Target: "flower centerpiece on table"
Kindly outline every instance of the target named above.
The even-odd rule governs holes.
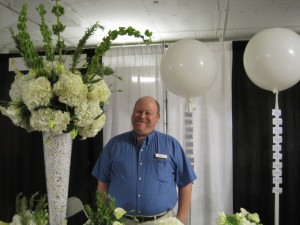
[[[216,224],[219,225],[261,225],[259,215],[256,213],[250,213],[243,208],[241,208],[241,212],[233,214],[227,215],[223,212],[220,212],[216,220]]]
[[[169,218],[162,219],[158,221],[155,222],[155,225],[183,225],[183,224],[180,220],[175,217],[167,217]]]
[[[28,74],[23,74],[16,69],[16,74],[15,79],[11,86],[9,93],[11,100],[8,102],[1,102],[1,112],[10,118],[14,124],[26,129],[28,131],[49,131],[53,134],[68,133],[74,138],[78,135],[83,139],[93,137],[103,128],[106,119],[104,111],[104,105],[108,104],[108,99],[111,93],[109,87],[103,79],[105,75],[113,75],[113,70],[101,64],[101,58],[111,46],[113,41],[120,35],[127,35],[142,39],[144,43],[149,44],[151,40],[152,33],[146,30],[143,35],[138,31],[131,27],[120,27],[116,30],[110,30],[99,45],[95,48],[94,55],[86,61],[84,72],[80,72],[77,68],[81,54],[88,38],[98,29],[104,30],[104,27],[97,22],[87,29],[74,51],[71,66],[65,66],[63,52],[66,47],[61,37],[61,33],[64,31],[65,27],[60,21],[60,17],[64,14],[64,8],[59,4],[59,0],[56,0],[52,12],[56,17],[57,24],[52,25],[52,31],[45,22],[46,11],[42,3],[37,9],[41,18],[40,29],[44,41],[43,50],[45,57],[41,57],[31,41],[29,33],[27,29],[27,4],[24,2],[18,21],[18,34],[14,33],[13,29],[10,29],[13,38],[20,53],[29,69]],[[57,40],[55,47],[52,43],[52,38],[54,34]]]
[[[48,223],[48,219],[47,200],[46,196],[43,196],[39,197],[37,193],[31,196],[32,197],[28,200],[21,192],[17,197],[16,202],[16,214],[14,215],[11,223],[5,223],[8,225],[21,225],[25,224],[36,225],[47,225]]]

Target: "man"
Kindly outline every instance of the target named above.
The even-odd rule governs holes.
[[[115,198],[117,207],[123,207],[130,215],[134,215],[139,220],[138,224],[127,216],[126,225],[143,224],[153,224],[159,220],[173,215],[172,211],[178,201],[178,208],[176,216],[184,225],[187,219],[191,200],[192,184],[196,177],[191,165],[178,141],[172,137],[155,130],[156,125],[159,121],[160,117],[160,107],[158,102],[152,97],[146,96],[137,100],[132,113],[131,119],[133,130],[116,136],[111,139],[104,148],[94,168],[92,173],[98,180],[98,191],[107,193]],[[178,198],[177,197],[177,186],[178,188]]]

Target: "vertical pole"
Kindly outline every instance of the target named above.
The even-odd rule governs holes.
[[[282,126],[281,110],[279,109],[278,102],[278,92],[274,93],[276,94],[275,109],[272,110],[273,120],[273,126],[274,124],[273,131],[273,172],[272,170],[273,176],[273,181],[274,187],[273,185],[274,201],[274,223],[275,225],[279,225],[279,212],[280,214],[279,207],[279,196],[282,192],[282,187],[281,189],[280,184],[282,184],[282,161],[281,163],[282,156],[281,149],[282,138],[281,133],[282,135],[282,129],[281,124]]]
[[[194,108],[192,104],[191,99],[187,99],[185,113],[185,150],[186,154],[192,165],[194,168],[194,162],[193,143],[193,112]],[[192,207],[190,203],[189,217],[188,220],[188,225],[191,225]]]

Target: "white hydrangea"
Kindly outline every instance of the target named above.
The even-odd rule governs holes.
[[[72,127],[73,139],[78,133],[84,140],[88,137],[94,137],[103,127],[105,123],[106,117],[100,104],[108,104],[111,92],[105,81],[98,75],[94,75],[92,80],[88,80],[86,84],[79,70],[72,72],[62,63],[56,60],[52,62],[45,60],[43,69],[45,72],[43,77],[37,70],[32,69],[25,75],[19,72],[15,77],[15,79],[11,86],[9,93],[11,99],[10,104],[7,108],[1,107],[0,109],[2,113],[10,118],[15,125],[22,127],[30,131],[49,131],[54,134],[58,134],[66,131],[68,125],[75,125]]]
[[[86,102],[82,102],[82,104],[76,107],[75,108],[75,115],[78,119],[77,123],[77,126],[82,127],[87,126],[93,123],[96,117],[100,115],[103,112],[98,102],[92,101],[84,101]]]
[[[69,112],[63,112],[59,110],[54,110],[47,108],[43,108],[45,109],[40,109],[36,111],[32,112],[32,115],[30,119],[30,124],[33,128],[34,130],[41,131],[49,131],[49,130],[54,134],[59,134],[66,130],[71,118]]]
[[[108,102],[108,100],[111,94],[111,92],[107,84],[106,83],[100,76],[96,75],[94,79],[94,80],[98,79],[102,79],[101,80],[95,83],[90,84],[89,87],[89,91],[87,97],[91,100],[100,101],[105,103],[106,105]]]
[[[35,79],[31,79],[24,83],[22,87],[22,97],[23,101],[26,105],[29,110],[33,110],[37,107],[42,106],[48,106],[52,97],[51,83],[50,82],[47,78],[43,77],[39,77]]]
[[[95,121],[91,124],[82,128],[79,128],[79,135],[83,136],[82,137],[82,139],[87,139],[85,138],[93,137],[104,127],[106,120],[106,115],[103,113],[98,119],[94,120]]]
[[[21,76],[15,76],[15,79],[11,86],[11,89],[9,91],[9,95],[12,101],[16,102],[18,101],[22,101],[22,96],[21,92],[23,84],[27,82],[31,77],[27,75],[23,75]]]
[[[58,97],[59,101],[73,107],[79,106],[82,102],[86,101],[86,96],[88,91],[87,87],[83,82],[81,76],[68,72],[70,73],[65,73],[60,76],[58,81],[54,84],[53,90],[54,92]]]
[[[155,222],[155,225],[185,225],[182,222],[175,217],[167,217],[169,218],[162,219]]]

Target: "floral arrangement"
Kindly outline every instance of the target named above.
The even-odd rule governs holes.
[[[216,220],[216,224],[219,225],[261,225],[259,215],[256,213],[249,213],[249,212],[242,208],[241,207],[241,212],[233,214],[227,215],[223,212],[219,213],[219,214]]]
[[[40,29],[44,41],[43,49],[45,57],[40,56],[38,52],[33,45],[27,27],[27,4],[24,2],[18,21],[18,34],[14,33],[13,29],[10,29],[13,38],[20,53],[23,57],[25,63],[29,70],[28,74],[23,74],[15,68],[16,76],[9,92],[11,100],[7,102],[2,101],[0,109],[2,113],[10,118],[14,124],[26,129],[28,131],[48,131],[55,135],[62,133],[70,133],[73,139],[78,135],[83,139],[93,137],[103,128],[106,118],[103,106],[109,103],[110,89],[104,80],[104,76],[113,75],[113,70],[101,64],[101,58],[111,46],[113,41],[120,35],[127,35],[142,39],[144,43],[149,44],[151,40],[152,33],[146,30],[143,35],[138,31],[131,27],[120,27],[116,30],[110,30],[99,45],[95,49],[94,54],[91,58],[87,59],[84,65],[84,73],[77,69],[81,54],[88,38],[98,29],[104,30],[104,27],[97,22],[87,29],[74,51],[70,67],[65,66],[63,52],[66,46],[61,38],[61,34],[66,27],[60,22],[60,18],[64,13],[64,8],[59,4],[59,0],[55,0],[55,4],[52,10],[57,19],[51,30],[45,22],[46,11],[42,3],[37,9],[41,18]],[[55,35],[57,40],[55,47],[52,43],[52,36]]]
[[[37,193],[31,196],[30,200],[28,200],[22,193],[17,196],[16,203],[16,214],[14,215],[11,223],[7,223],[5,224],[16,225],[21,225],[25,224],[36,225],[47,225],[48,223],[48,216],[47,201],[46,196],[43,196],[39,197]]]
[[[168,218],[160,220],[155,222],[155,225],[183,225],[183,223],[175,217],[168,217]]]
[[[86,225],[124,225],[124,217],[123,217],[126,213],[126,212],[123,208],[117,207],[115,205],[115,199],[111,196],[105,193],[99,193],[97,190],[95,200],[95,207],[91,207],[90,205],[86,205],[85,208],[87,214],[89,219],[88,220],[85,224]]]

